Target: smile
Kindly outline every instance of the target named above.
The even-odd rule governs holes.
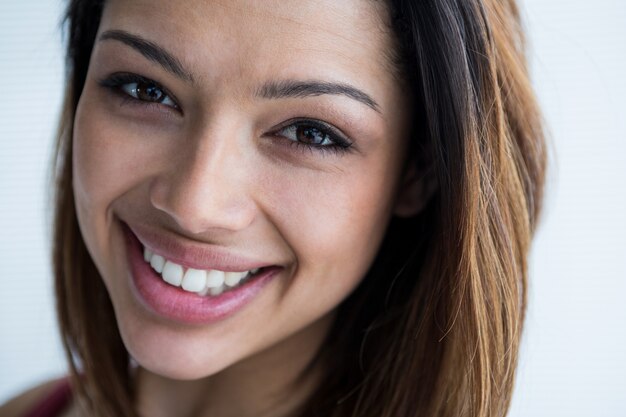
[[[204,270],[185,267],[160,255],[154,253],[149,249],[144,247],[143,251],[144,259],[156,272],[160,274],[163,281],[173,286],[182,288],[183,290],[203,296],[210,295],[215,296],[244,284],[253,277],[263,272],[261,268],[255,268],[251,270],[239,272],[227,272],[214,269]]]
[[[185,242],[165,234],[123,224],[131,278],[131,291],[140,305],[157,316],[179,323],[196,324],[207,324],[219,321],[240,311],[264,293],[263,289],[283,272],[283,267],[260,262],[215,248],[209,248],[194,242]]]

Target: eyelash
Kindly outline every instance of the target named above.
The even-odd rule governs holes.
[[[341,153],[349,151],[352,143],[348,138],[332,125],[317,119],[298,118],[289,120],[269,133],[270,136],[282,138],[302,152]],[[113,91],[124,98],[126,102],[154,108],[163,111],[162,107],[164,106],[182,113],[181,109],[174,95],[155,81],[137,74],[120,72],[112,74],[106,78],[99,81],[99,85]],[[134,96],[124,89],[130,84],[144,84],[162,92],[163,94],[159,101],[144,100]],[[290,130],[297,134],[298,130],[303,128],[316,131],[324,138],[323,142],[331,142],[323,145],[307,143],[292,139],[281,133]],[[172,104],[163,104],[167,99],[171,100]]]
[[[124,98],[124,102],[147,106],[161,110],[163,106],[177,111],[182,112],[180,107],[177,103],[175,96],[157,82],[148,78],[136,74],[119,72],[112,74],[105,79],[99,81],[100,85],[118,94]],[[123,88],[131,84],[143,84],[160,91],[163,93],[159,101],[144,100],[134,96]],[[173,104],[164,104],[168,99]]]
[[[349,151],[353,143],[329,123],[314,119],[298,118],[300,119],[292,119],[285,122],[281,126],[270,133],[270,135],[279,137],[287,141],[292,146],[296,147],[298,150],[303,151],[329,153],[339,153]],[[293,128],[296,134],[299,128],[305,128],[317,130],[323,137],[328,138],[330,144],[322,145],[310,144],[288,138],[285,134],[279,134]]]

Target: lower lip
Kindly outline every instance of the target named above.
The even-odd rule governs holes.
[[[149,310],[161,317],[177,322],[189,324],[207,324],[221,320],[236,313],[248,305],[277,274],[279,267],[268,269],[243,285],[223,293],[218,296],[201,296],[170,285],[164,282],[159,274],[146,263],[143,257],[143,246],[128,228],[124,226],[134,289],[137,296]]]

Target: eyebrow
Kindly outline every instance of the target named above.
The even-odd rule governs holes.
[[[121,42],[134,49],[150,60],[158,64],[173,75],[186,81],[193,82],[193,77],[189,71],[185,70],[183,65],[177,58],[155,43],[138,36],[122,30],[110,30],[102,33],[99,38],[99,41],[113,40]]]
[[[380,112],[378,103],[369,95],[361,90],[348,84],[314,80],[312,81],[284,80],[280,81],[271,81],[265,84],[258,90],[257,94],[261,97],[271,99],[292,97],[297,98],[311,97],[323,95],[341,95],[353,99],[366,105],[376,111]]]

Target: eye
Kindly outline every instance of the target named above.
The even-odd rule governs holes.
[[[165,104],[172,107],[176,107],[176,105],[173,101],[159,86],[154,83],[138,82],[134,82],[121,85],[120,89],[132,97],[142,101]]]
[[[281,128],[273,133],[274,135],[282,137],[300,145],[312,148],[327,148],[324,150],[331,150],[328,148],[339,150],[347,150],[352,144],[349,140],[334,127],[322,121],[306,119],[294,121],[288,125]]]
[[[99,83],[103,86],[118,91],[118,92],[138,101],[148,103],[161,104],[175,109],[179,109],[179,107],[167,91],[161,85],[154,81],[136,74],[126,73],[115,73]]]

